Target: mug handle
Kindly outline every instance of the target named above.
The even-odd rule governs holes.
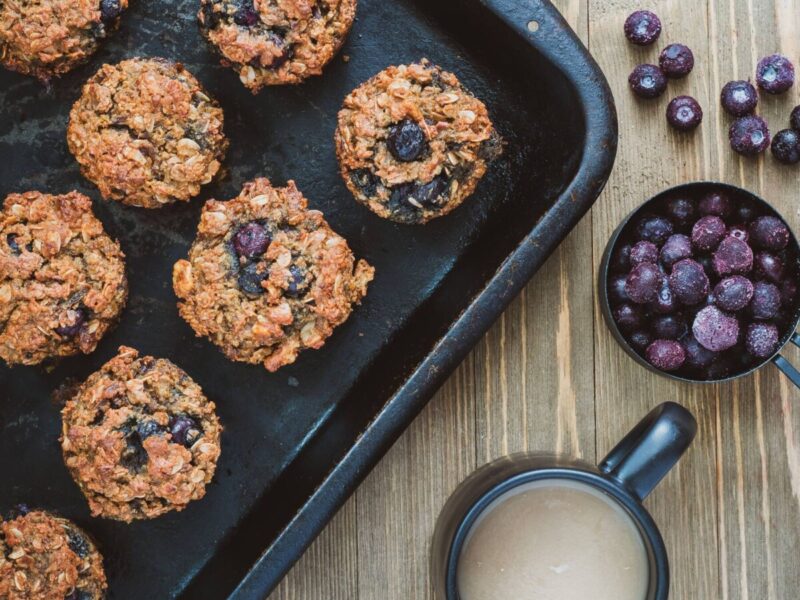
[[[785,374],[796,387],[800,388],[800,371],[795,367],[781,354],[777,354],[773,359],[774,364]],[[790,339],[796,346],[800,347],[800,333],[794,332]]]
[[[696,420],[688,410],[675,402],[665,402],[656,407],[629,432],[611,451],[599,465],[600,470],[608,477],[628,490],[640,501],[644,500],[660,481],[677,462],[689,446],[694,438],[697,430]]]

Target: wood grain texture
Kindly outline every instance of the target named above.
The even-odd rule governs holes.
[[[697,440],[683,460],[646,501],[665,538],[672,565],[672,600],[786,600],[799,597],[800,581],[800,394],[772,365],[739,382],[716,386],[684,385],[654,375],[634,363],[611,338],[596,304],[594,277],[608,237],[623,217],[647,198],[672,185],[699,179],[719,180],[746,187],[774,204],[796,230],[800,230],[800,170],[779,166],[769,157],[751,161],[735,156],[726,145],[729,119],[719,107],[718,92],[727,80],[752,78],[757,59],[778,50],[800,65],[800,0],[653,0],[646,5],[661,16],[665,30],[656,46],[646,49],[631,47],[621,33],[625,16],[643,5],[633,0],[561,0],[554,3],[589,46],[613,88],[620,119],[620,147],[614,174],[590,216],[583,220],[410,427],[275,592],[270,600],[432,600],[428,578],[428,544],[439,509],[456,485],[476,467],[506,453],[527,449],[563,452],[598,461],[653,405],[675,399],[694,413],[700,425]],[[672,82],[663,98],[646,102],[635,99],[627,89],[627,76],[636,63],[657,62],[658,50],[670,42],[684,42],[696,52],[696,70],[685,80]],[[694,95],[706,112],[703,126],[691,136],[670,132],[663,115],[668,100],[679,94]],[[769,120],[773,132],[785,127],[790,109],[800,102],[800,85],[781,98],[764,98],[758,111]],[[800,365],[800,351],[787,349],[788,358]]]

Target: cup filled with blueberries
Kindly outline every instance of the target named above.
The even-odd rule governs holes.
[[[671,188],[650,199],[624,219],[610,239],[601,262],[599,287],[601,310],[615,338],[637,362],[661,374],[686,381],[717,382],[743,376],[772,361],[800,387],[800,373],[778,353],[789,340],[800,346],[800,335],[795,333],[800,319],[800,248],[795,236],[779,213],[761,198],[736,186],[711,182],[695,182]]]

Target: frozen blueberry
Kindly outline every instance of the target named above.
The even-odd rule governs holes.
[[[800,104],[792,110],[790,118],[790,124],[792,128],[797,131],[800,131]]]
[[[260,269],[258,265],[254,263],[249,263],[243,267],[239,273],[238,280],[239,288],[246,294],[250,296],[262,295],[265,291],[261,284],[265,280],[269,277],[268,271]]]
[[[428,147],[428,143],[424,132],[417,122],[407,118],[399,123],[391,127],[387,140],[387,146],[392,155],[398,160],[404,162],[411,162],[418,159]]]
[[[654,318],[651,325],[655,338],[677,340],[681,338],[686,334],[688,329],[686,321],[682,317],[674,315],[665,315]]]
[[[190,448],[202,435],[202,430],[194,418],[184,415],[180,415],[171,418],[169,424],[169,431],[171,435],[171,442]]]
[[[702,121],[703,117],[703,113],[702,108],[698,102],[690,96],[679,96],[670,101],[666,110],[666,116],[667,120],[672,127],[680,131],[691,131],[698,127]]]
[[[640,241],[633,245],[630,252],[630,262],[633,267],[644,262],[657,263],[659,255],[658,247],[651,242],[645,241]]]
[[[667,84],[667,80],[664,74],[659,67],[651,64],[642,64],[635,67],[629,76],[628,80],[631,90],[637,95],[643,98],[651,99],[659,96],[666,90]]]
[[[666,204],[666,213],[669,218],[682,227],[688,225],[695,212],[695,208],[692,201],[684,198],[673,198]]]
[[[745,224],[751,222],[756,215],[756,211],[751,204],[744,202],[740,202],[736,208],[734,212],[738,221]]]
[[[693,255],[691,240],[688,236],[681,234],[674,234],[669,237],[661,248],[660,257],[662,264],[669,268],[676,262],[685,258],[691,258]]]
[[[798,287],[796,282],[792,279],[785,279],[780,287],[781,298],[783,305],[790,307],[794,304],[797,295]]]
[[[724,355],[718,355],[709,367],[706,373],[706,377],[703,379],[710,380],[721,380],[730,376],[734,371],[734,364],[728,356]]]
[[[754,283],[754,288],[753,297],[751,303],[751,310],[754,318],[760,320],[766,320],[774,318],[778,313],[781,306],[781,297],[779,289],[774,284],[762,281]]]
[[[696,315],[692,327],[692,332],[694,336],[701,345],[711,351],[720,352],[735,345],[739,335],[739,324],[736,318],[720,310],[715,306],[707,306]]]
[[[643,352],[652,341],[652,337],[648,332],[639,330],[629,335],[628,342],[636,349]]]
[[[55,328],[56,333],[65,338],[70,338],[74,337],[78,334],[88,318],[87,311],[81,307],[70,310],[73,317],[73,322],[69,325],[59,326]]]
[[[709,215],[699,219],[695,224],[692,230],[692,241],[695,247],[702,251],[706,251],[713,250],[721,242],[725,235],[726,231],[726,227],[724,222],[719,216]]]
[[[659,17],[651,11],[643,10],[633,12],[629,15],[624,24],[624,31],[626,36],[629,41],[637,45],[644,46],[652,44],[659,38],[662,27]]]
[[[238,255],[248,258],[253,258],[261,255],[266,251],[270,244],[271,238],[266,227],[258,222],[251,222],[240,227],[233,237],[233,245],[235,250]]]
[[[259,15],[254,5],[253,0],[237,0],[238,8],[234,14],[233,17],[234,22],[238,25],[246,27],[251,27],[259,22]]]
[[[726,111],[733,116],[739,117],[751,114],[755,109],[758,103],[758,95],[754,86],[748,81],[743,81],[731,81],[724,86],[721,93],[721,104]]]
[[[793,129],[785,129],[778,132],[774,137],[772,141],[771,148],[773,156],[779,161],[785,164],[795,164],[800,162],[800,132]]]
[[[747,242],[749,238],[749,234],[747,228],[743,225],[732,225],[728,231],[728,235],[737,239],[743,242]]]
[[[648,306],[653,312],[661,314],[669,314],[674,312],[678,309],[675,298],[669,285],[668,279],[665,276],[662,281],[661,287],[655,300],[652,301]]]
[[[733,275],[722,280],[714,287],[714,300],[717,305],[724,310],[731,312],[736,312],[746,307],[752,298],[754,290],[754,286],[750,280],[740,275]]]
[[[661,51],[659,58],[659,66],[666,76],[670,78],[680,78],[684,77],[690,73],[694,66],[694,57],[690,48],[682,44],[675,43],[669,45]]]
[[[790,235],[787,227],[779,218],[772,216],[761,216],[752,222],[749,230],[751,243],[757,248],[761,248],[766,250],[779,251],[785,248],[788,244]]]
[[[657,245],[662,245],[673,232],[673,225],[669,220],[663,217],[654,215],[644,216],[637,224],[636,229],[636,234],[640,240],[649,241]]]
[[[756,155],[766,150],[770,143],[770,134],[768,126],[765,120],[759,116],[755,115],[750,115],[736,119],[731,125],[729,129],[729,138],[730,144],[733,150],[738,153],[747,156],[751,156]]]
[[[717,353],[709,350],[699,343],[695,337],[690,334],[684,338],[681,342],[685,352],[685,362],[686,366],[698,371],[706,369],[711,366],[712,363],[717,356]]]
[[[785,92],[792,87],[794,80],[794,67],[790,61],[784,56],[778,54],[774,54],[763,58],[759,61],[756,71],[756,80],[760,88],[764,91],[770,94],[779,94]]]
[[[661,370],[666,371],[672,371],[676,370],[682,366],[685,360],[685,353],[683,348],[679,342],[672,340],[665,340],[657,339],[648,346],[646,352],[646,358],[652,365]]]
[[[725,192],[717,191],[712,191],[704,196],[699,203],[698,207],[700,215],[714,215],[723,218],[727,217],[731,213],[732,205],[730,198]]]
[[[673,267],[669,279],[670,288],[677,299],[682,303],[686,305],[692,305],[697,304],[703,301],[707,298],[709,291],[709,280],[702,266],[692,259],[684,259],[677,262]]]
[[[695,256],[694,259],[702,266],[704,271],[709,275],[714,275],[713,262],[713,258],[709,255],[703,255],[699,256]]]
[[[626,275],[615,275],[609,280],[608,291],[609,300],[612,305],[616,305],[630,301],[625,290]]]
[[[756,357],[762,359],[770,357],[777,351],[779,344],[779,333],[777,328],[774,324],[768,323],[751,323],[748,327],[746,332],[745,343],[748,351]]]
[[[630,260],[631,244],[624,244],[616,249],[616,250],[612,255],[609,265],[612,271],[629,271],[631,266]]]
[[[613,315],[615,321],[622,331],[632,331],[640,328],[642,323],[642,312],[639,307],[627,303],[621,305],[616,309],[614,310]]]
[[[715,272],[720,276],[737,273],[745,273],[751,270],[753,265],[753,254],[752,250],[748,244],[732,236],[728,236],[722,240],[713,255],[712,261]]]
[[[101,19],[106,23],[115,19],[123,12],[119,0],[100,0],[100,7]]]
[[[637,304],[646,304],[655,300],[661,287],[664,278],[663,274],[657,266],[651,263],[643,263],[634,267],[630,272],[626,280],[625,290],[630,299]]]
[[[781,282],[784,274],[784,265],[782,260],[778,257],[772,254],[765,252],[760,252],[755,255],[754,261],[754,265],[756,277],[769,280],[777,284]]]

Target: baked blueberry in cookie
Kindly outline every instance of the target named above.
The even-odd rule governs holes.
[[[235,69],[244,85],[256,94],[265,85],[296,84],[313,75],[319,75],[344,42],[354,20],[357,0],[201,0],[198,18],[202,34],[221,56],[223,63]]]
[[[202,498],[214,474],[220,451],[221,426],[215,413],[215,405],[205,397],[200,387],[181,369],[168,360],[142,356],[133,348],[121,347],[117,356],[88,378],[64,406],[61,443],[65,463],[87,500],[93,515],[124,521],[153,518],[174,510],[182,510],[192,501]]]
[[[76,192],[63,195],[51,195],[38,192],[8,195],[0,212],[0,357],[9,364],[37,365],[46,359],[92,352],[106,332],[116,324],[127,300],[128,289],[123,254],[118,243],[106,235],[101,222],[93,215],[90,199]]]
[[[390,67],[375,76],[348,95],[339,114],[335,140],[341,173],[347,186],[356,198],[379,216],[403,223],[423,223],[452,211],[471,195],[486,171],[489,163],[501,154],[502,141],[492,125],[485,105],[463,88],[455,75],[442,70],[426,60],[417,63]]]
[[[97,50],[101,42],[118,27],[121,16],[128,6],[128,0],[4,0],[0,5],[0,61],[6,68],[47,81],[51,78],[65,73],[88,60]]]
[[[238,197],[226,202],[208,201],[203,209],[197,236],[189,252],[188,260],[180,260],[174,265],[173,282],[180,313],[198,335],[209,337],[232,360],[262,365],[271,372],[293,362],[303,349],[320,348],[337,327],[348,318],[354,305],[362,301],[375,270],[363,260],[356,261],[346,241],[331,229],[320,212],[308,209],[306,200],[291,180],[285,188],[274,188],[267,179],[262,178],[246,184]]]
[[[71,521],[41,510],[31,511],[26,507],[7,519],[0,518],[0,598],[8,600],[101,600],[106,597],[107,583],[103,567],[103,560],[90,536]]]
[[[199,193],[202,185],[209,183],[218,175],[228,144],[223,129],[223,113],[217,102],[210,98],[195,77],[180,64],[161,59],[134,58],[115,65],[105,65],[85,84],[81,96],[71,110],[67,138],[69,148],[81,167],[82,174],[98,187],[104,198],[143,208],[158,208],[177,201],[188,201]]]

